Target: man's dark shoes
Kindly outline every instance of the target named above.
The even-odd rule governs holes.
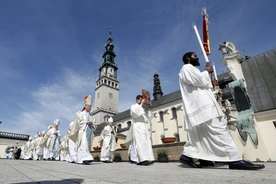
[[[199,163],[200,161],[200,166],[205,167],[215,167],[215,162],[205,160],[201,160],[200,158]]]
[[[91,165],[89,164],[93,161],[88,160],[90,161],[83,161],[83,164],[86,165]]]
[[[152,163],[148,161],[145,161],[137,163],[137,165],[147,166],[151,164]]]
[[[238,161],[229,163],[229,169],[233,169],[248,170],[256,170],[265,168],[266,167],[262,164],[254,164],[250,162],[243,160]]]
[[[201,166],[194,163],[192,158],[188,157],[184,155],[181,155],[179,162],[182,162],[180,163],[185,164],[193,168],[201,168]]]
[[[135,161],[130,160],[130,163],[133,164],[137,164],[137,162]]]

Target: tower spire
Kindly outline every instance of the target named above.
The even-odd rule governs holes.
[[[94,110],[92,113],[94,116],[97,122],[101,123],[106,122],[107,118],[112,116],[116,114],[118,114],[119,92],[119,80],[117,76],[117,72],[118,68],[115,62],[115,59],[116,55],[114,51],[114,45],[113,40],[111,37],[112,33],[112,29],[110,26],[110,30],[109,35],[107,41],[105,45],[105,51],[103,55],[102,56],[103,62],[99,69],[99,77],[96,82],[95,95]]]
[[[157,100],[163,96],[163,94],[162,89],[160,85],[160,81],[159,76],[155,68],[154,77],[153,75],[154,79],[154,83],[153,92],[154,92],[153,94],[154,100]]]
[[[109,38],[111,38],[112,34],[112,27],[110,25],[110,31]]]

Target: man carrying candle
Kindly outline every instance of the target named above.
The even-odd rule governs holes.
[[[213,71],[212,67],[207,65],[205,71],[201,72],[195,67],[200,65],[197,55],[193,52],[187,52],[182,59],[184,64],[179,74],[179,80],[185,114],[184,123],[184,127],[187,132],[187,140],[184,146],[184,150],[180,158],[180,162],[196,168],[207,166],[215,166],[214,162],[226,162],[229,166],[230,169],[239,169],[252,170],[263,169],[265,166],[261,164],[253,164],[242,159],[232,138],[227,128],[227,123],[223,117],[224,115],[211,90],[213,88],[209,74]],[[199,159],[200,165],[195,164],[194,159]]]

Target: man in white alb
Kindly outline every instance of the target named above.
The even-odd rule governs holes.
[[[113,162],[114,154],[113,156],[115,149],[116,151],[116,143],[115,138],[116,134],[114,130],[112,125],[113,123],[113,119],[111,116],[108,120],[108,125],[105,126],[101,133],[99,143],[100,141],[101,149],[101,155],[100,159],[102,162],[109,163]]]
[[[223,117],[224,115],[211,90],[212,86],[209,74],[213,72],[212,66],[206,66],[205,71],[201,72],[196,66],[200,65],[197,55],[193,52],[187,52],[182,59],[184,64],[179,74],[179,80],[185,114],[184,123],[184,127],[187,132],[188,137],[184,146],[184,150],[180,158],[180,162],[188,165],[191,167],[195,167],[214,166],[212,161],[219,162],[224,162],[228,163],[230,169],[240,169],[255,170],[264,168],[264,165],[260,164],[253,164],[242,159],[230,134],[227,128],[227,123]],[[193,159],[199,159],[200,165],[194,163]]]
[[[131,141],[131,144],[129,149],[130,155],[130,159],[132,163],[136,162],[138,166],[139,165],[147,166],[151,164],[154,159],[152,147],[149,135],[148,128],[148,122],[149,124],[152,117],[151,111],[149,110],[146,111],[143,107],[145,100],[141,95],[137,95],[136,98],[136,103],[131,106],[130,112],[132,119],[133,122],[129,131],[126,139],[126,143],[130,141]]]

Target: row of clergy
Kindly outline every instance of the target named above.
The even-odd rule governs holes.
[[[45,131],[39,132],[34,140],[30,137],[28,142],[23,146],[21,148],[21,158],[27,160],[58,160],[67,161],[71,163],[75,163],[89,165],[94,159],[90,152],[91,148],[91,143],[93,142],[94,134],[93,132],[96,130],[97,126],[95,119],[90,113],[91,109],[92,99],[90,95],[84,98],[84,106],[82,110],[76,113],[76,117],[69,125],[68,129],[67,134],[61,142],[61,133],[58,127],[60,122],[59,118],[54,121],[54,126],[50,125],[47,132]],[[100,160],[109,163],[113,161],[113,154],[116,148],[115,136],[115,132],[112,125],[114,119],[110,118],[108,120],[108,125],[106,125],[102,131],[99,142],[101,146],[101,155]]]

